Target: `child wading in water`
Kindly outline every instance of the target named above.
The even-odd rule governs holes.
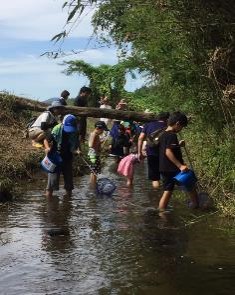
[[[188,167],[185,165],[182,157],[181,146],[184,146],[184,141],[178,141],[177,134],[179,132],[185,127],[187,126],[188,122],[186,115],[180,112],[175,112],[170,115],[168,122],[168,126],[165,132],[161,135],[159,145],[159,169],[161,174],[163,178],[163,185],[164,191],[161,197],[158,208],[162,211],[166,209],[172,195],[175,183],[174,177],[181,171],[187,171]],[[198,195],[195,187],[193,187],[188,193],[191,199],[192,207],[197,208],[198,206]]]
[[[117,171],[120,174],[126,177],[127,179],[126,185],[128,186],[132,186],[133,182],[134,172],[134,164],[139,163],[138,156],[137,154],[129,154],[129,155],[123,158],[119,163]]]
[[[113,125],[116,126],[111,130],[110,134],[112,138],[112,142],[110,146],[110,155],[113,155],[117,157],[117,163],[119,163],[119,161],[129,153],[129,149],[131,145],[130,141],[130,137],[129,135],[125,133],[125,127],[121,124],[117,124]]]
[[[73,171],[72,166],[74,155],[81,155],[79,140],[78,135],[77,121],[75,116],[69,114],[64,117],[63,122],[55,126],[52,131],[50,136],[44,140],[45,147],[45,151],[47,155],[52,154],[58,152],[62,160],[60,169],[55,172],[57,173],[48,173],[48,181],[46,191],[46,197],[53,197],[53,190],[59,190],[60,175],[62,172],[64,179],[64,188],[66,192],[66,196],[71,196],[74,187],[73,182]]]
[[[89,140],[89,147],[88,156],[91,164],[91,168],[93,172],[91,172],[90,179],[90,184],[95,185],[97,180],[97,176],[101,171],[100,155],[101,149],[101,143],[100,136],[104,131],[108,131],[108,129],[104,121],[99,121],[95,123],[95,129],[90,133]]]

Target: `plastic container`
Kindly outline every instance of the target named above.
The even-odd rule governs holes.
[[[190,190],[194,187],[197,181],[197,179],[194,172],[191,170],[186,170],[188,171],[181,172],[177,174],[174,178],[177,184],[184,187],[185,189],[189,191]]]
[[[54,173],[58,172],[62,163],[62,159],[57,151],[52,153],[48,153],[41,162],[41,168],[48,173]]]

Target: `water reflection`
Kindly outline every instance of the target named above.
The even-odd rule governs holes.
[[[42,236],[42,249],[46,251],[51,254],[58,252],[64,253],[68,251],[73,245],[70,236],[71,229],[69,223],[70,218],[72,213],[72,201],[70,197],[65,196],[61,198],[54,196],[54,197],[47,199],[42,210],[42,221],[44,228],[44,232]]]

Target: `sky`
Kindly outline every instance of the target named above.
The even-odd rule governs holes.
[[[78,93],[80,88],[85,85],[88,86],[88,81],[85,77],[78,75],[67,76],[61,72],[66,68],[60,64],[65,60],[81,59],[95,66],[101,64],[113,64],[117,63],[117,57],[115,48],[102,47],[90,39],[93,32],[92,27],[90,22],[94,9],[90,7],[86,11],[84,15],[67,38],[62,42],[57,43],[50,41],[52,37],[64,30],[67,14],[66,8],[62,10],[62,6],[65,0],[14,0],[8,1],[4,0],[0,0],[0,72],[0,91],[6,91],[13,94],[41,101],[54,97],[58,97],[63,89],[67,89],[71,93],[70,97],[75,97]],[[72,50],[79,51],[79,54],[71,55],[55,59],[51,59],[46,56],[40,56],[44,53],[58,50],[58,48],[68,52]],[[140,76],[138,80],[127,79],[126,90],[133,91],[141,86],[144,80]]]

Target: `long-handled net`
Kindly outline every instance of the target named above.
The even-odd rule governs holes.
[[[81,156],[82,159],[87,166],[93,174],[97,176],[97,178],[96,189],[98,194],[101,195],[111,196],[115,190],[116,188],[116,184],[111,179],[107,178],[98,178],[98,176],[97,174],[91,166],[86,160],[85,158]]]

